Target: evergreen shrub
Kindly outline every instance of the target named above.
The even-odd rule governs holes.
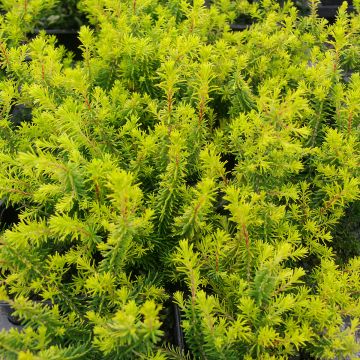
[[[355,338],[360,325],[360,265],[358,228],[360,172],[360,16],[356,13],[348,16],[344,2],[333,25],[316,16],[317,0],[312,2],[310,16],[300,17],[291,2],[281,7],[271,0],[257,2],[214,0],[208,9],[201,0],[121,0],[82,0],[77,4],[90,22],[79,31],[83,60],[75,61],[65,48],[56,46],[55,38],[42,33],[29,40],[27,35],[56,3],[52,1],[3,0],[0,21],[0,200],[19,211],[19,221],[2,224],[0,239],[0,300],[10,303],[25,329],[0,332],[0,357],[7,360],[104,359],[312,359],[355,359],[360,350]],[[180,308],[187,349],[176,348],[166,339],[166,306],[172,298]],[[254,25],[242,32],[230,32],[230,23],[242,16],[251,18]],[[30,111],[32,116],[14,122],[13,109],[20,104]]]

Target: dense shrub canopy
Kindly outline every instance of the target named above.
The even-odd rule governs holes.
[[[355,336],[360,324],[360,245],[355,218],[359,214],[360,156],[360,18],[357,12],[349,16],[344,2],[333,25],[316,16],[317,1],[312,2],[310,16],[300,17],[291,2],[281,6],[270,0],[257,2],[216,0],[207,8],[202,1],[113,0],[80,0],[76,4],[89,20],[80,30],[82,61],[77,61],[51,36],[30,34],[58,4],[54,1],[3,0],[0,28],[0,200],[19,211],[19,221],[2,226],[0,238],[1,299],[9,302],[24,325],[24,330],[0,331],[0,356],[5,359],[247,359],[275,359],[304,358],[335,359],[356,358],[360,348]],[[169,344],[166,310],[171,299],[180,307],[186,346],[185,351]],[[240,17],[250,19],[253,25],[241,32],[231,32],[230,25]]]

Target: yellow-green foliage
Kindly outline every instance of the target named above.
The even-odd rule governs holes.
[[[9,302],[25,326],[25,331],[0,332],[0,357],[4,359],[184,359],[186,355],[168,346],[162,323],[168,322],[162,314],[170,296],[179,304],[189,359],[288,359],[301,353],[305,358],[332,359],[356,358],[360,348],[355,339],[360,317],[360,258],[355,245],[345,259],[336,249],[349,246],[348,239],[335,236],[350,204],[358,204],[360,193],[360,61],[360,16],[347,14],[344,2],[333,26],[316,16],[317,1],[312,3],[310,16],[301,18],[290,2],[281,7],[270,0],[255,2],[214,0],[208,9],[201,0],[122,0],[80,0],[77,5],[89,18],[89,25],[81,28],[79,35],[83,59],[77,62],[45,32],[30,40],[25,39],[43,13],[55,6],[55,1],[1,1],[5,13],[0,17],[0,201],[19,210],[19,223],[2,227],[0,238],[1,299]],[[19,103],[32,111],[32,120],[15,124],[11,109]],[[242,32],[231,32],[230,25],[241,14],[253,19],[253,25]]]

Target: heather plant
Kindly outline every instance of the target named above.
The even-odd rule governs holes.
[[[2,20],[0,104],[0,199],[19,210],[19,221],[1,230],[1,299],[10,303],[25,329],[0,332],[0,355],[5,359],[292,359],[299,355],[321,359],[355,358],[360,350],[356,338],[360,315],[360,261],[356,237],[339,237],[350,206],[355,210],[359,203],[359,49],[359,15],[348,15],[344,2],[333,25],[317,17],[315,1],[308,17],[300,17],[291,2],[281,6],[275,2],[213,1],[208,9],[202,2],[141,0],[134,1],[82,0],[78,5],[90,23],[79,31],[83,60],[74,61],[53,37],[42,34],[21,44],[23,37],[10,31],[10,15]],[[174,348],[167,343],[165,309],[170,298],[179,304],[187,349]],[[23,104],[33,112],[30,120],[15,124],[11,112],[13,104]],[[232,32],[229,24],[242,15],[253,18],[253,25],[242,32]],[[2,2],[9,15],[21,2]],[[35,1],[29,1],[35,12],[40,15],[41,6]],[[19,29],[27,29],[27,19],[19,17]],[[354,249],[349,253],[339,249]]]
[[[8,51],[7,47],[20,44],[21,42],[26,40],[28,36],[41,21],[43,17],[50,13],[57,4],[57,0],[2,0],[0,3],[1,14],[0,18],[1,24],[1,44],[2,42],[1,51],[3,57],[7,58],[6,52]]]

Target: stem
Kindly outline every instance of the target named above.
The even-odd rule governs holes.
[[[86,49],[86,66],[88,70],[88,76],[91,83],[91,76],[92,78],[91,74],[90,61],[91,53],[90,55],[90,50],[88,49]]]
[[[167,105],[169,117],[170,117],[172,111],[173,105],[173,91],[169,90],[167,96]]]
[[[218,273],[219,269],[219,259],[218,248],[216,248],[216,254],[215,252],[216,258],[216,273]]]
[[[190,33],[194,32],[193,31],[195,26],[195,21],[194,17],[191,18]]]
[[[314,130],[312,135],[311,144],[312,148],[315,144],[316,138],[319,127],[321,120],[322,113],[323,107],[323,102],[321,102],[320,105],[320,107],[317,114],[317,119]]]
[[[96,181],[95,186],[95,193],[96,199],[99,203],[100,199],[100,188],[98,183]]]
[[[320,213],[323,215],[325,211],[327,211],[338,199],[342,196],[343,192],[340,192],[342,193],[336,195],[325,203],[324,206],[320,209]]]
[[[84,96],[84,100],[86,105],[89,110],[91,110],[91,105],[87,96],[85,94]]]
[[[335,60],[333,68],[334,73],[335,73],[338,67],[339,58],[339,54],[338,50],[335,50]]]
[[[10,61],[9,63],[9,58],[7,50],[4,44],[4,43],[1,42],[0,45],[0,50],[2,54],[5,59],[6,65],[9,65]]]
[[[245,240],[246,246],[249,251],[249,235],[245,224],[242,224],[242,229]]]
[[[192,305],[195,306],[196,294],[196,289],[195,285],[194,276],[193,270],[192,269],[190,273],[191,289],[191,295]]]
[[[199,109],[199,125],[201,125],[203,121],[205,113],[205,100],[203,95],[202,95],[200,100]]]
[[[10,193],[20,194],[24,196],[31,196],[32,194],[33,193],[22,191],[23,190],[13,189],[8,189],[7,191]]]
[[[250,250],[250,241],[248,232],[247,228],[245,224],[242,224],[242,229],[245,240],[246,247],[248,259],[247,260],[247,280],[250,281],[250,261],[251,257]]]
[[[353,112],[354,111],[350,110],[348,118],[348,125],[347,130],[349,135],[350,134],[352,127],[353,116]]]

